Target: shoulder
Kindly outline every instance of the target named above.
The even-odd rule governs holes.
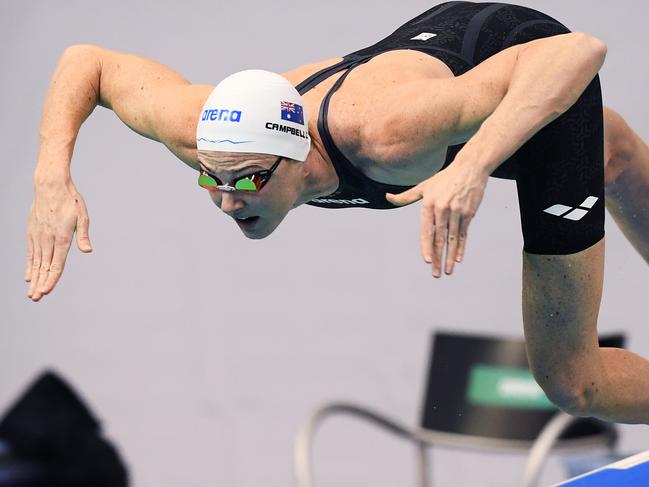
[[[420,172],[429,175],[443,164],[447,147],[452,142],[459,104],[455,87],[457,82],[452,73],[442,62],[425,54],[413,51],[398,51],[379,56],[366,64],[355,68],[333,98],[330,107],[329,126],[336,143],[355,165],[371,178],[384,182],[398,184],[393,178],[401,178],[399,183],[410,184],[416,181]]]

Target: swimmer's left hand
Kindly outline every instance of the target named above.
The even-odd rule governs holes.
[[[455,263],[460,263],[464,258],[469,224],[475,215],[483,197],[489,174],[483,169],[472,163],[456,160],[444,170],[399,195],[386,194],[386,200],[397,206],[404,206],[422,199],[421,214],[420,243],[422,256],[427,263],[432,265],[432,275],[440,279],[444,250],[446,246],[445,274],[452,274]]]

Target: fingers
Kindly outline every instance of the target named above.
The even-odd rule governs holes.
[[[421,209],[420,215],[420,244],[421,254],[427,264],[432,264],[433,260],[433,241],[435,233],[435,225],[434,210],[431,206],[424,204]]]
[[[423,195],[423,191],[420,184],[414,187],[397,195],[388,193],[386,193],[386,200],[392,204],[396,206],[405,206],[413,203],[421,199]]]
[[[459,241],[457,253],[456,258],[456,262],[460,263],[463,261],[465,252],[466,244],[468,233],[468,227],[471,220],[470,216],[464,216],[461,220],[459,232]]]
[[[38,274],[37,284],[32,299],[38,301],[44,294],[43,290],[44,290],[51,264],[54,251],[54,239],[49,235],[43,237],[41,241],[41,265]]]
[[[36,287],[38,283],[38,277],[41,265],[41,248],[39,240],[33,240],[33,255],[30,274],[31,274],[30,281],[30,287],[28,291],[28,297],[33,299],[36,294]]]
[[[79,206],[79,216],[77,220],[76,234],[77,238],[77,245],[80,250],[85,253],[92,252],[92,247],[89,235],[89,219],[87,209],[84,201],[79,196],[77,203]]]
[[[31,282],[32,278],[32,265],[34,254],[34,248],[31,234],[28,234],[27,238],[28,250],[27,261],[27,265],[24,278],[26,282]]]
[[[28,295],[33,301],[38,301],[45,295],[49,294],[54,288],[58,282],[65,266],[65,261],[71,245],[72,239],[64,236],[54,237],[50,234],[42,237],[40,241],[37,245],[32,245],[29,274],[31,284]],[[31,238],[29,242],[34,242]]]
[[[452,274],[456,260],[459,243],[459,232],[461,216],[458,212],[452,212],[449,221],[447,236],[447,248],[445,266],[445,273],[448,275]]]
[[[71,244],[71,240],[67,238],[56,238],[52,260],[47,278],[42,289],[43,294],[49,294],[57,284],[64,269],[67,255]]]
[[[420,241],[421,253],[426,263],[431,264],[433,277],[440,278],[443,269],[448,276],[453,273],[455,264],[462,262],[465,252],[468,228],[471,217],[458,210],[452,210],[443,207],[435,208],[432,203],[423,203],[421,212],[420,232]]]
[[[444,249],[446,245],[446,240],[449,217],[449,209],[439,209],[435,211],[435,223],[433,239],[433,252],[432,273],[433,277],[437,278],[441,277],[442,262]]]

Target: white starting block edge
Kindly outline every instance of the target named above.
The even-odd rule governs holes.
[[[649,449],[648,451],[642,452],[627,458],[592,471],[554,485],[551,487],[556,487],[569,485],[573,482],[596,474],[599,472],[607,470],[627,470],[649,461]],[[649,486],[649,478],[647,484]]]

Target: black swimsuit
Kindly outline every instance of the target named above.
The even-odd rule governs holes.
[[[571,109],[545,127],[492,173],[493,177],[516,180],[526,252],[538,254],[572,254],[588,248],[604,237],[604,197],[603,114],[599,78],[596,77]],[[501,3],[480,3],[457,1],[440,4],[406,23],[389,36],[374,45],[345,56],[341,62],[316,73],[297,86],[298,91],[303,94],[335,73],[345,71],[325,96],[320,107],[318,131],[339,178],[339,188],[331,195],[315,199],[307,204],[327,208],[360,208],[388,209],[395,208],[385,198],[385,192],[401,193],[410,187],[384,184],[371,179],[355,168],[337,147],[328,128],[328,111],[331,98],[353,69],[379,54],[394,50],[408,49],[423,52],[441,60],[458,76],[468,71],[486,59],[511,46],[550,36],[569,33],[569,29],[549,16],[529,8]],[[450,164],[462,146],[449,147],[444,168]]]

